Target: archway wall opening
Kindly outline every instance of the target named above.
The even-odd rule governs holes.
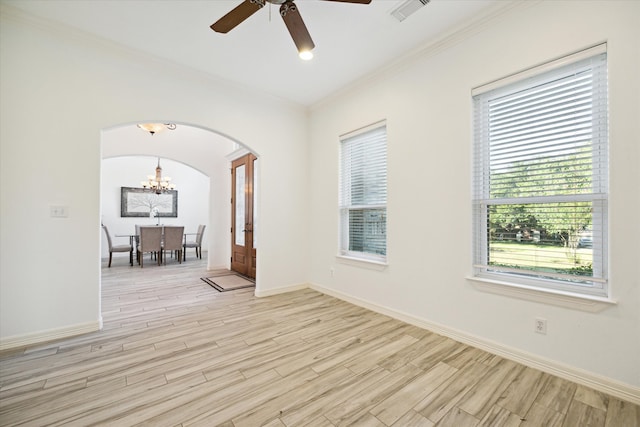
[[[228,154],[233,151],[237,144],[229,138],[199,127],[178,123],[175,130],[151,134],[140,129],[134,124],[127,124],[106,129],[102,133],[101,221],[115,231],[110,234],[133,234],[135,224],[157,223],[157,218],[121,217],[121,187],[140,187],[142,180],[154,172],[159,157],[162,169],[162,175],[171,177],[178,193],[177,218],[161,218],[161,224],[185,225],[185,233],[195,233],[199,224],[206,225],[202,245],[209,269],[229,267],[230,251],[230,181]],[[103,238],[101,253],[102,258],[108,257],[108,248]],[[188,256],[194,257],[195,251],[191,249]],[[196,236],[187,236],[192,241]]]
[[[178,123],[191,123],[217,132],[243,144],[260,157],[260,214],[258,274],[258,288],[265,291],[306,283],[308,266],[308,237],[307,114],[302,107],[216,79],[57,25],[25,17],[3,5],[0,27],[1,138],[0,193],[1,201],[0,340],[5,348],[91,331],[100,327],[100,260],[101,242],[100,213],[101,139],[103,130],[143,118],[170,119]],[[63,218],[51,217],[51,206],[64,206],[69,214]]]

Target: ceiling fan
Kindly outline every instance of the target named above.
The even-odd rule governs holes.
[[[211,29],[220,33],[226,33],[233,29],[268,3],[280,5],[280,14],[298,50],[300,57],[304,59],[311,59],[312,55],[311,51],[315,46],[298,10],[294,0],[244,0],[242,3],[211,25]],[[347,3],[369,4],[372,0],[324,0]]]

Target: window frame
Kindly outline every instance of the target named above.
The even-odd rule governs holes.
[[[339,175],[338,218],[338,258],[349,261],[355,261],[355,265],[362,263],[382,266],[386,266],[387,260],[387,249],[388,239],[386,231],[387,227],[387,220],[388,156],[387,125],[385,119],[348,133],[339,136]],[[346,177],[344,162],[346,144],[357,139],[361,141],[365,137],[378,134],[381,129],[384,133],[384,147],[382,152],[384,159],[384,201],[379,200],[374,203],[352,203],[349,189],[349,195],[345,195],[345,179],[352,180],[352,176]],[[350,249],[350,237],[351,223],[347,212],[354,211],[365,211],[368,210],[382,210],[384,215],[384,254],[375,253],[366,251],[355,251]],[[364,141],[364,143],[371,143],[371,141]],[[344,199],[349,198],[349,203]]]
[[[555,201],[567,201],[586,200],[593,203],[596,208],[592,214],[592,225],[596,219],[602,224],[601,235],[594,245],[593,276],[587,280],[569,281],[551,278],[541,278],[534,273],[523,270],[510,271],[506,268],[490,268],[488,255],[489,247],[489,234],[488,211],[490,205],[501,205],[500,200],[492,200],[490,195],[489,166],[491,157],[486,127],[488,123],[487,118],[482,130],[475,120],[473,124],[473,171],[472,175],[473,197],[472,203],[473,207],[473,275],[469,278],[488,290],[486,286],[493,285],[519,288],[506,292],[518,297],[525,293],[535,293],[539,301],[540,292],[554,294],[562,297],[562,305],[566,305],[566,299],[576,297],[589,299],[593,302],[601,301],[612,302],[609,298],[608,273],[608,168],[605,164],[603,172],[596,177],[603,181],[597,181],[598,187],[586,196],[582,194],[570,194],[555,197]],[[548,82],[557,77],[552,75],[587,59],[605,55],[604,63],[605,111],[599,112],[601,120],[608,126],[608,116],[606,71],[606,44],[602,44],[506,77],[473,90],[474,116],[476,120],[477,108],[476,103],[478,99],[496,97],[534,86],[541,82]],[[609,144],[608,129],[604,129],[604,141],[591,142],[590,146],[605,147],[598,156],[592,155],[592,161],[596,158],[608,164],[608,150]],[[545,197],[532,197],[528,200],[516,198],[501,201],[505,204],[520,204],[532,202],[547,202]]]

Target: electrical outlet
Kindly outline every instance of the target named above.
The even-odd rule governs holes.
[[[536,318],[534,324],[534,331],[537,333],[542,334],[546,334],[547,332],[547,320],[542,318]]]
[[[331,277],[334,277],[334,274],[335,272],[333,267],[330,268],[330,273]]]

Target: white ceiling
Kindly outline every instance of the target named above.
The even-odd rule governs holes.
[[[297,0],[296,4],[315,43],[314,58],[310,62],[301,60],[275,5],[267,5],[227,34],[214,33],[209,26],[241,2],[242,0],[34,0],[2,0],[7,4],[32,14],[68,25],[112,41],[221,78],[272,94],[305,106],[309,106],[395,61],[429,45],[442,38],[506,7],[511,2],[503,0],[434,0],[401,23],[389,14],[403,0],[374,0],[368,5],[315,0]]]

